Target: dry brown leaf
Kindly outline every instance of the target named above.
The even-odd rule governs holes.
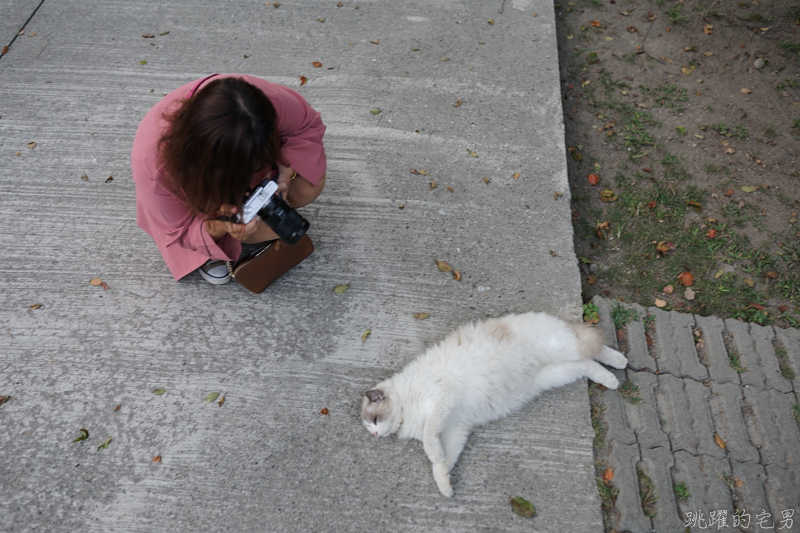
[[[443,272],[449,272],[453,271],[453,268],[447,263],[443,261],[435,260],[438,269]]]
[[[667,285],[661,290],[666,294],[672,294],[674,291],[674,287],[671,285]]]
[[[27,145],[28,148],[31,149],[35,148],[37,144],[36,142],[29,142]]]
[[[448,186],[446,187],[449,192],[453,193],[454,191],[454,189],[452,187]]]
[[[686,300],[690,300],[690,301],[695,299],[696,293],[691,287],[687,287],[684,292],[684,297]]]
[[[490,179],[488,177],[484,177],[481,179],[485,182],[484,183],[488,184],[490,183]]]
[[[418,175],[419,173],[419,171],[415,169],[411,168],[413,169],[409,169],[409,171],[411,174]]]
[[[417,313],[411,316],[420,320],[424,320],[430,317],[430,313]]]
[[[683,285],[687,287],[692,285],[693,283],[693,276],[690,272],[684,271],[678,277],[678,281]]]
[[[712,34],[713,32],[713,25],[709,25],[711,24],[704,26],[703,30],[706,35]]]
[[[370,41],[370,43],[378,45],[380,41],[380,39],[375,39],[377,40]]]
[[[305,76],[300,76],[300,84],[301,86],[307,83],[308,80],[307,79]]]
[[[654,303],[656,307],[662,308],[666,306],[666,301],[656,298]]]
[[[461,279],[461,273],[458,271],[454,270],[452,273],[452,275],[455,281],[460,281]]]
[[[611,468],[607,468],[604,472],[603,477],[604,482],[607,484],[613,479],[613,471]]]
[[[120,410],[121,408],[121,404],[120,404],[116,406],[113,411],[116,412]]]
[[[755,284],[754,280],[753,280],[749,278],[745,278],[744,281],[745,284],[749,287],[753,287]]]
[[[516,172],[516,173],[512,175],[512,178],[517,179],[519,179],[521,175],[521,173],[520,172]]]
[[[741,91],[742,94],[751,94],[752,92],[751,90],[744,88],[742,88]]]
[[[323,64],[322,63],[318,61],[313,61],[312,64],[314,68],[319,68],[323,66]]]
[[[591,22],[591,26],[594,27],[602,27],[602,25],[600,21],[598,20],[592,20]]]
[[[716,443],[720,448],[725,449],[726,449],[726,444],[725,442],[719,435],[715,434],[714,439]]]
[[[457,99],[455,103],[454,102],[453,107],[460,107],[463,103],[464,102],[460,99]]]
[[[101,278],[92,278],[94,279],[90,280],[90,284],[93,286],[100,286],[103,282]]]
[[[741,479],[737,478],[734,478],[734,482],[733,483],[735,488],[740,488],[742,487],[744,483]]]
[[[431,190],[436,188],[438,184],[434,181],[430,181],[429,183],[430,187]]]
[[[320,410],[320,414],[325,415],[329,415],[329,410],[326,408],[324,408]]]
[[[157,463],[161,462],[162,457],[160,455],[152,457],[152,461],[153,463]]]
[[[36,310],[34,309],[38,309],[44,306],[43,305],[43,304],[38,303],[29,306],[30,308]]]
[[[217,402],[219,407],[221,407],[225,401],[226,395],[223,395],[221,399]]]

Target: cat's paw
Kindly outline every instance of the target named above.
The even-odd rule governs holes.
[[[617,377],[611,373],[607,371],[607,375],[604,375],[602,380],[598,382],[608,389],[612,390],[616,390],[619,385],[619,381]]]
[[[618,369],[622,369],[626,368],[628,364],[628,360],[625,355],[618,351],[608,347],[603,347],[603,361],[600,361],[614,368]]]
[[[436,463],[432,465],[433,476],[441,493],[447,497],[453,497],[454,491],[450,482],[450,476],[446,463]]]

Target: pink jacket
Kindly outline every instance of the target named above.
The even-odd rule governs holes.
[[[163,116],[173,111],[209,77],[185,84],[167,95],[147,113],[137,129],[131,154],[132,175],[136,186],[137,210],[137,224],[154,239],[168,267],[177,281],[211,259],[237,260],[242,245],[228,234],[216,243],[206,231],[203,223],[207,217],[201,214],[193,215],[186,201],[172,193],[165,183],[166,178],[159,164],[158,143],[167,125]],[[210,80],[226,77],[238,77],[260,88],[273,104],[277,112],[282,155],[299,175],[316,185],[326,171],[326,159],[322,140],[325,130],[319,114],[294,90],[256,77],[234,74],[213,75]],[[253,178],[253,186],[264,179],[263,172]]]

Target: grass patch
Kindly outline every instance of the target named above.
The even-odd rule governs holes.
[[[749,134],[747,126],[743,124],[736,126],[730,127],[723,123],[719,123],[718,125],[709,125],[710,128],[716,131],[721,135],[728,137],[737,137],[741,140],[746,140],[749,136]]]
[[[779,363],[780,374],[785,378],[791,381],[795,378],[795,373],[789,365],[789,361],[788,356],[786,349],[780,346],[776,346],[774,350]]]
[[[800,55],[800,42],[782,41],[777,46],[781,49],[786,51],[793,52]]]
[[[723,173],[729,175],[730,171],[727,167],[719,165],[713,165],[709,164],[704,166],[703,171],[710,174],[718,174]]]
[[[673,109],[678,113],[683,112],[683,108],[678,104],[687,100],[687,89],[682,89],[674,84],[665,84],[652,89],[648,88],[644,86],[640,86],[640,91],[644,94],[652,98],[654,102],[653,107],[669,107]]]
[[[656,518],[656,510],[655,505],[658,500],[658,497],[651,479],[647,475],[641,468],[637,468],[637,475],[639,483],[642,510],[645,515],[650,518]]]
[[[595,384],[591,384],[589,388],[591,403],[591,421],[595,434],[593,445],[594,449],[600,449],[604,446],[607,433],[607,429],[603,417],[605,410],[605,406],[601,400],[603,392],[599,385]]]
[[[759,13],[755,13],[751,12],[744,16],[737,17],[743,21],[749,21],[766,23],[775,20],[771,17],[765,17]]]
[[[794,405],[792,409],[793,415],[798,426],[799,429],[800,427],[800,405]]]
[[[739,359],[739,355],[737,350],[733,347],[729,347],[728,352],[728,357],[730,366],[739,374],[743,373],[747,370],[746,367],[742,366]]]
[[[627,381],[621,385],[618,391],[622,396],[632,404],[637,405],[643,401],[639,395],[640,388],[629,381]]]
[[[793,79],[787,78],[775,85],[777,90],[782,90],[790,88],[795,88],[800,87],[800,83]]]
[[[800,24],[800,5],[792,7],[787,11],[786,16],[788,19],[793,21],[797,24]]]
[[[621,303],[616,303],[618,304],[611,309],[611,317],[617,330],[624,328],[629,323],[633,321],[638,321],[638,316],[635,310],[623,307]]]
[[[678,500],[684,500],[689,498],[690,494],[688,489],[685,483],[681,484],[675,485],[674,484],[673,489]]]
[[[668,15],[671,23],[678,24],[686,22],[689,19],[682,13],[683,4],[679,3],[675,3],[667,10],[663,12]]]

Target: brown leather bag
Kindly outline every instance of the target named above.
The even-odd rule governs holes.
[[[314,246],[308,235],[304,234],[294,245],[288,245],[280,240],[273,241],[264,248],[255,254],[238,260],[234,262],[228,261],[227,265],[230,275],[247,289],[255,293],[260,294],[272,283],[311,254],[314,250]]]

